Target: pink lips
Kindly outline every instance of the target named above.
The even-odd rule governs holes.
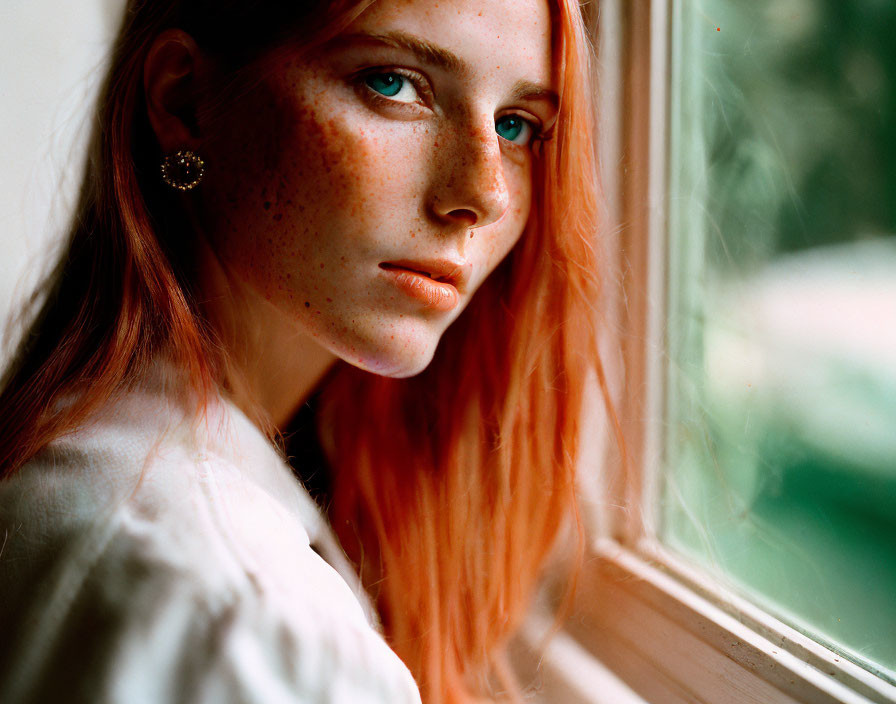
[[[423,303],[425,307],[435,310],[446,312],[453,310],[459,304],[459,294],[455,285],[458,275],[451,273],[438,277],[438,271],[431,270],[444,267],[435,267],[430,264],[430,271],[425,270],[423,263],[414,263],[413,269],[404,262],[398,263],[381,263],[380,266],[398,287],[407,294]]]

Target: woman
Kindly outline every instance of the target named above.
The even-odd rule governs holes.
[[[0,700],[403,702],[419,697],[407,665],[426,702],[468,702],[502,688],[514,697],[502,650],[520,623],[544,559],[574,508],[573,478],[584,378],[599,369],[593,324],[597,264],[592,248],[597,208],[586,38],[575,0],[394,0],[297,3],[142,1],[131,1],[101,99],[93,150],[71,239],[5,382],[0,400],[0,525],[5,533],[0,572],[4,640],[0,668]],[[320,466],[293,459],[295,471],[317,494],[337,538],[283,460],[310,452],[296,438],[312,397]]]

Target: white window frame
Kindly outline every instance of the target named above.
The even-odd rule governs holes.
[[[704,703],[747,704],[896,703],[896,687],[773,617],[668,551],[657,540],[654,519],[658,512],[664,372],[667,217],[666,204],[670,111],[669,88],[675,56],[669,40],[684,0],[600,0],[598,30],[602,159],[609,217],[607,232],[619,233],[612,245],[622,277],[609,318],[620,322],[623,375],[618,378],[618,408],[627,444],[628,468],[624,473],[610,441],[582,472],[584,494],[595,497],[596,507],[586,565],[579,584],[573,618],[541,654],[539,673],[541,701],[568,704]],[[524,641],[536,649],[549,622],[535,614],[524,631]]]

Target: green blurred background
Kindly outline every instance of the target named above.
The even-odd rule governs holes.
[[[830,644],[887,679],[896,679],[896,126],[896,0],[677,0],[674,7],[669,214],[670,218],[666,480],[662,538],[797,627]]]

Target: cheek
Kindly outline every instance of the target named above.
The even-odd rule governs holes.
[[[505,176],[509,193],[509,206],[504,216],[499,221],[475,233],[474,240],[480,237],[485,251],[487,271],[491,272],[510,251],[519,240],[530,217],[532,206],[532,168],[530,163],[511,163],[505,165]]]
[[[221,255],[257,280],[266,280],[270,284],[284,284],[283,278],[293,281],[296,266],[308,269],[340,246],[340,233],[347,234],[340,224],[350,220],[356,224],[355,231],[365,231],[380,199],[374,196],[389,192],[392,171],[382,154],[384,145],[361,126],[352,125],[337,102],[322,93],[302,96],[301,85],[278,86],[277,94],[261,88],[229,115],[220,137],[209,143],[211,173],[202,192],[204,217],[210,236]]]

